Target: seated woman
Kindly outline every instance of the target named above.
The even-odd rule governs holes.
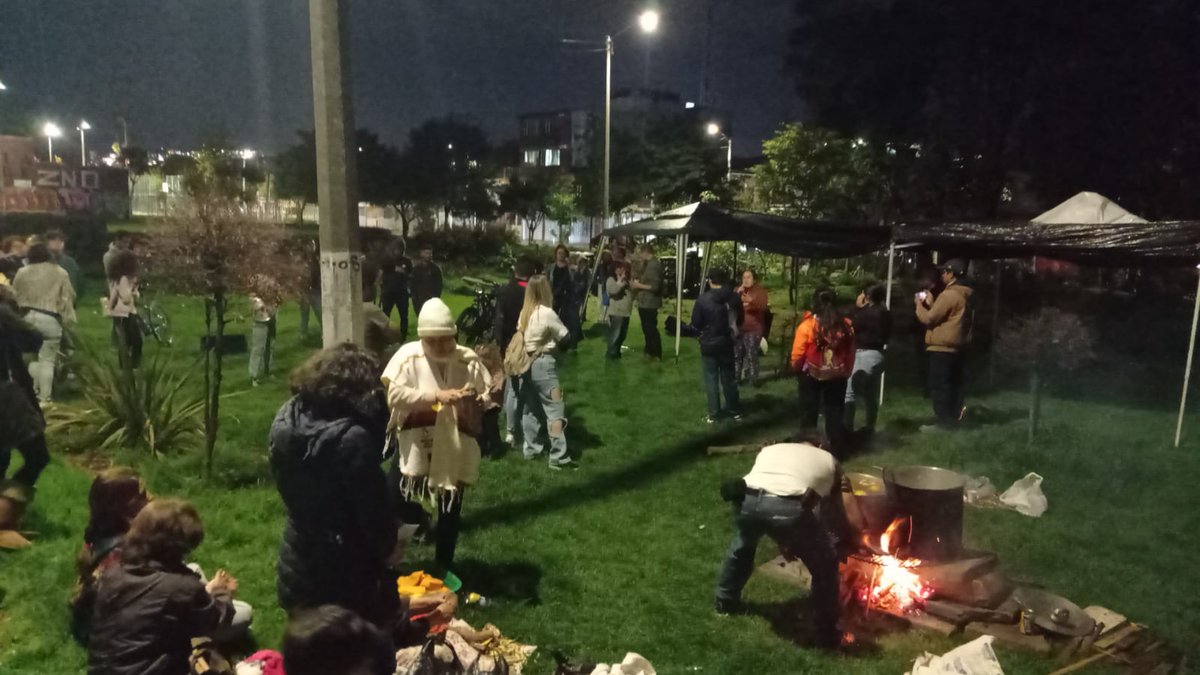
[[[107,568],[98,581],[92,627],[88,647],[88,674],[94,675],[178,675],[188,672],[192,638],[212,637],[218,629],[229,626],[234,616],[232,597],[239,585],[236,580],[221,569],[207,585],[183,561],[204,539],[204,529],[196,509],[185,501],[164,499],[152,501],[144,507],[132,521],[123,543],[120,563]]]
[[[114,467],[103,472],[93,480],[89,493],[89,521],[84,532],[84,545],[76,560],[78,576],[70,601],[72,631],[78,641],[86,643],[94,606],[97,582],[106,569],[119,562],[121,545],[133,519],[150,498],[143,482],[134,470],[122,467]]]
[[[133,519],[152,498],[141,478],[135,470],[125,467],[114,467],[103,472],[95,478],[89,491],[89,521],[84,533],[84,544],[76,560],[78,576],[69,603],[72,633],[79,642],[86,644],[94,609],[97,582],[106,570],[120,562],[122,545]],[[235,614],[231,624],[213,635],[218,642],[236,641],[247,633],[253,618],[253,608],[246,602],[233,600]],[[187,566],[207,584],[203,571],[196,565],[192,564]]]

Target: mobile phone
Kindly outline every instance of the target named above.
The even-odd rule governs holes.
[[[928,295],[928,291],[921,291],[917,293],[917,298],[922,301],[926,299]]]

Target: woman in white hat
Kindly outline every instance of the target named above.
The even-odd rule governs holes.
[[[447,570],[453,561],[458,535],[464,489],[477,481],[481,454],[478,442],[491,379],[487,369],[474,352],[455,343],[456,327],[449,308],[440,299],[432,298],[423,305],[418,317],[418,341],[405,344],[390,360],[383,373],[390,410],[389,441],[397,444],[402,491],[406,498],[432,500],[438,505],[435,561]]]

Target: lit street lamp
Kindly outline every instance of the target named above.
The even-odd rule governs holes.
[[[605,43],[606,53],[606,68],[605,91],[604,151],[603,216],[604,230],[610,226],[611,136],[611,95],[613,44],[613,35],[607,35]],[[650,34],[657,31],[660,19],[659,13],[654,10],[646,10],[639,16],[637,24],[643,33]],[[618,36],[633,26],[628,26],[617,34]]]
[[[720,126],[716,121],[710,122],[706,125],[706,131],[709,136],[716,137],[720,137],[725,140],[727,155],[727,168],[726,179],[727,183],[731,181],[732,171],[732,139],[730,136],[723,134]]]
[[[52,163],[54,162],[53,144],[53,139],[62,135],[62,131],[57,125],[52,122],[46,122],[43,128],[43,134],[47,137],[48,147],[48,161]]]
[[[5,91],[7,88],[2,81],[1,83],[0,81],[0,91]]]
[[[242,167],[241,190],[244,195],[246,188],[246,177],[245,177],[247,165],[247,160],[253,159],[256,155],[256,151],[249,149],[244,149],[239,152],[239,154],[242,160]]]
[[[86,144],[86,140],[85,136],[86,132],[92,128],[90,124],[85,120],[81,120],[80,124],[77,128],[80,134],[81,167],[87,166]]]

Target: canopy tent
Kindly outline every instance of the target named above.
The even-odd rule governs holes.
[[[675,353],[678,358],[681,338],[681,314],[684,258],[688,242],[733,241],[773,253],[810,258],[843,258],[875,252],[888,246],[890,231],[887,227],[848,222],[806,220],[726,208],[703,202],[697,202],[665,212],[656,216],[607,229],[600,233],[599,239],[642,236],[675,237],[677,241],[676,308]]]
[[[970,258],[1000,258],[1044,256],[1097,266],[1138,266],[1150,263],[1166,266],[1196,266],[1200,261],[1200,221],[1149,222],[1125,210],[1108,198],[1093,192],[1081,192],[1028,222],[1006,223],[963,223],[907,224],[894,227],[895,242],[936,250],[946,254]],[[1175,447],[1180,443],[1200,316],[1200,283],[1198,279],[1198,284],[1175,436]]]
[[[1200,221],[1148,222],[1126,211],[1104,196],[1091,192],[1082,192],[1029,221],[1001,223],[979,222],[902,224],[894,228],[894,239],[899,243],[939,250],[948,255],[971,258],[1004,258],[1042,256],[1099,266],[1137,266],[1150,262],[1172,265],[1192,265],[1200,260]]]

